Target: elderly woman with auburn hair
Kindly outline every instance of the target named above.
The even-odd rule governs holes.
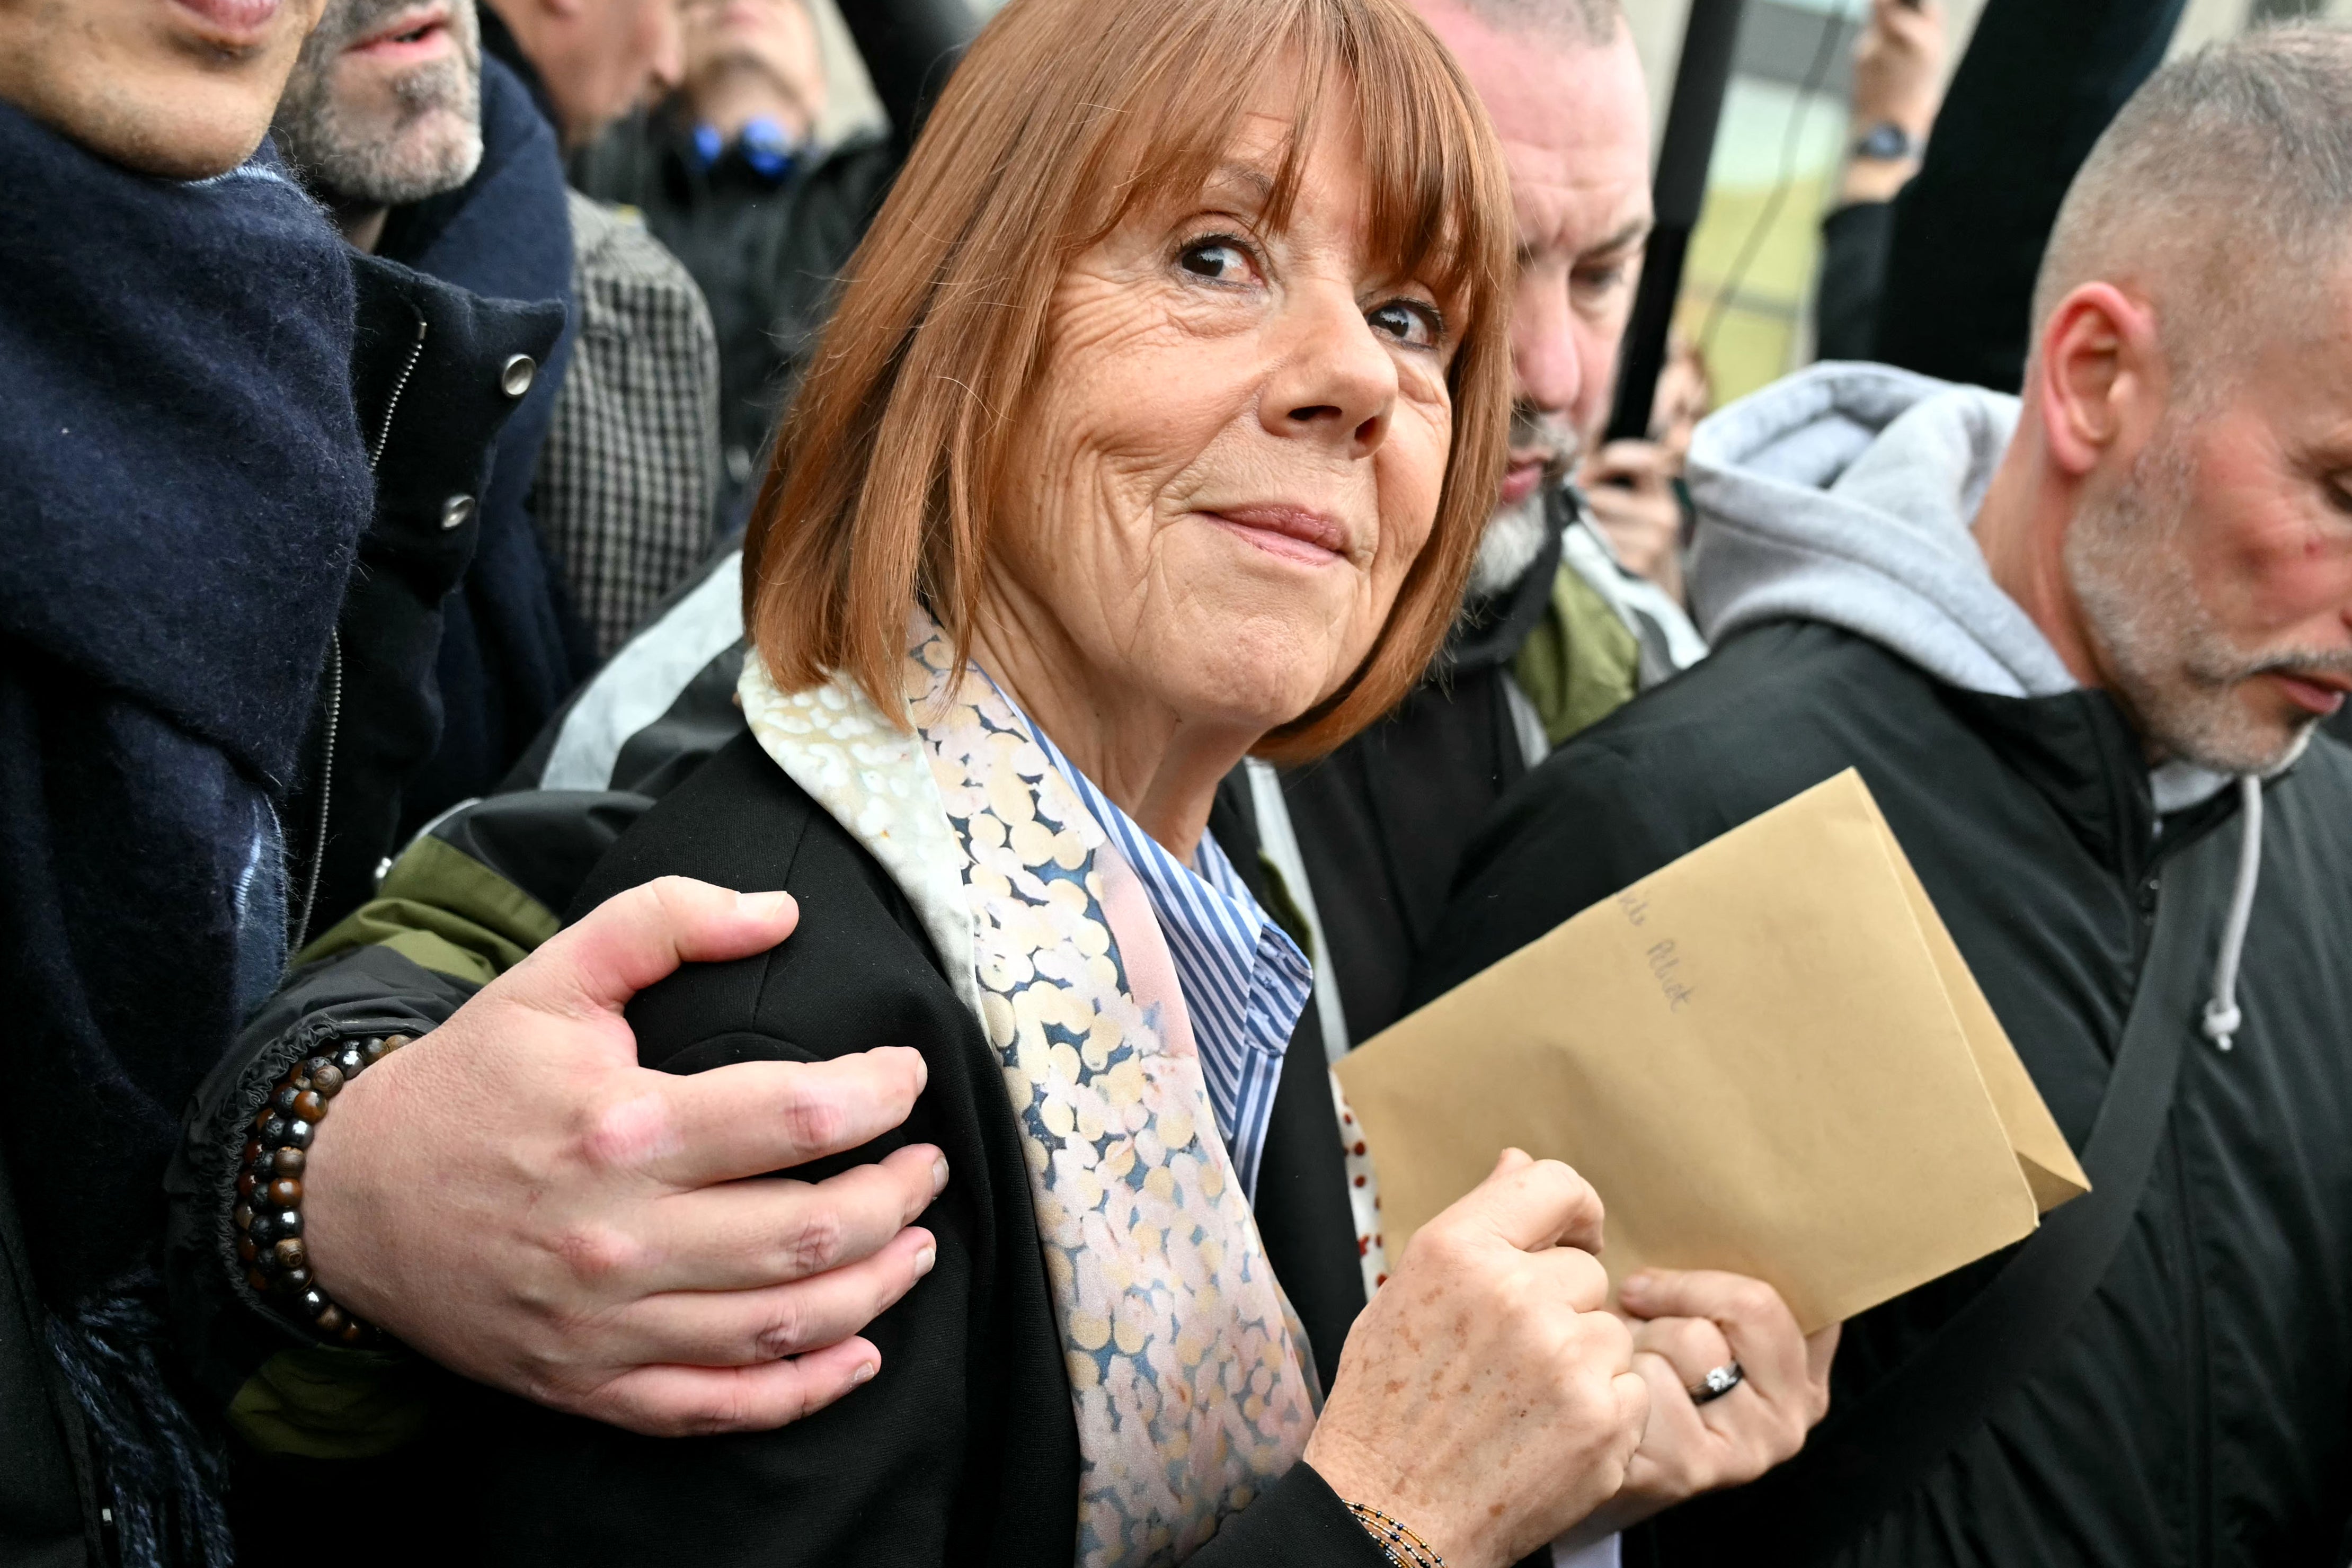
[[[476,1556],[573,1563],[814,1564],[1510,1563],[1618,1492],[1647,1408],[1626,1330],[1600,1308],[1599,1203],[1567,1167],[1507,1155],[1490,1181],[1423,1231],[1351,1333],[1327,1397],[1250,1207],[1275,1082],[1309,971],[1204,831],[1217,782],[1247,754],[1302,758],[1334,746],[1398,701],[1440,646],[1496,485],[1507,431],[1511,205],[1496,140],[1453,60],[1398,0],[1012,0],[958,70],[861,252],[767,476],[746,544],[748,734],[668,795],[606,858],[587,898],[670,873],[798,896],[811,918],[771,955],[683,970],[630,1009],[644,1061],[681,1073],[749,1058],[825,1058],[887,1043],[920,1048],[929,1080],[913,1117],[880,1146],[936,1142],[954,1174],[926,1218],[937,1248],[928,1276],[871,1327],[879,1372],[849,1397],[777,1432],[699,1438],[636,1437],[489,1395],[446,1446],[446,1477],[415,1494]],[[778,1326],[779,1353],[827,1340],[806,1323]]]

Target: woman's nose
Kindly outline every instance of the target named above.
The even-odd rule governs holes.
[[[1350,291],[1295,291],[1272,346],[1278,359],[1260,398],[1261,419],[1270,434],[1286,438],[1306,438],[1343,444],[1350,457],[1369,456],[1385,439],[1398,390],[1397,370],[1391,350],[1377,338]]]

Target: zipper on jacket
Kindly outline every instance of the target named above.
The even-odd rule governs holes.
[[[372,475],[377,468],[388,442],[391,425],[400,400],[421,357],[427,332],[427,322],[419,317],[416,337],[409,354],[394,382],[376,439],[369,453],[368,466]]]
[[[315,831],[300,907],[288,951],[289,965],[305,946],[313,916],[331,824],[332,777],[342,695],[342,656],[339,626],[331,632],[328,669],[329,691],[323,728]],[[392,423],[404,390],[421,359],[429,324],[420,316],[415,339],[393,386],[379,431],[368,455],[368,466],[372,475],[376,471],[389,440]]]
[[[342,658],[339,626],[331,632],[328,667],[329,689],[323,726],[315,831],[299,914],[288,951],[289,967],[306,943],[315,906],[331,820],[332,770],[342,696]]]
[[[2179,1132],[2181,1124],[2178,1094],[2162,1140],[2171,1157],[2174,1213],[2166,1228],[2177,1251],[2178,1313],[2181,1369],[2179,1394],[2181,1404],[2180,1449],[2183,1490],[2180,1526],[2185,1564],[2204,1568],[2213,1561],[2210,1364],[2198,1244],[2186,1149]],[[2145,968],[2163,888],[2164,867],[2183,845],[2159,843],[2134,886],[2134,989],[2150,982]],[[2198,1066],[2194,1052],[2178,1069],[2185,1080]]]

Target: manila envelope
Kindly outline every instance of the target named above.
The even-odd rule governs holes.
[[[2088,1182],[1860,777],[1850,769],[1717,839],[1556,928],[1349,1053],[1336,1069],[1373,1155],[1389,1256],[1397,1257],[1414,1230],[1485,1178],[1506,1145],[1568,1162],[1591,1182],[1606,1207],[1604,1261],[1613,1283],[1642,1266],[1729,1270],[1773,1283],[1810,1333],[2025,1238],[2047,1210],[2087,1190]]]

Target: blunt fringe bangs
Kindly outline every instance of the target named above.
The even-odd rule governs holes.
[[[1348,682],[1317,708],[1266,736],[1258,752],[1288,762],[1328,752],[1399,702],[1428,666],[1450,625],[1498,484],[1510,417],[1507,299],[1513,243],[1507,180],[1486,115],[1449,53],[1400,0],[1012,0],[984,29],[955,72],[849,268],[835,309],[778,436],[744,540],[745,622],[779,688],[797,691],[845,673],[897,723],[903,717],[906,615],[919,600],[968,658],[1009,436],[1043,361],[1052,299],[1065,266],[1134,214],[1199,191],[1229,151],[1255,88],[1272,71],[1295,65],[1301,86],[1293,131],[1265,214],[1270,228],[1286,224],[1318,118],[1339,97],[1361,130],[1372,233],[1395,277],[1426,281],[1463,328],[1449,374],[1453,443],[1433,528],[1370,653]]]

